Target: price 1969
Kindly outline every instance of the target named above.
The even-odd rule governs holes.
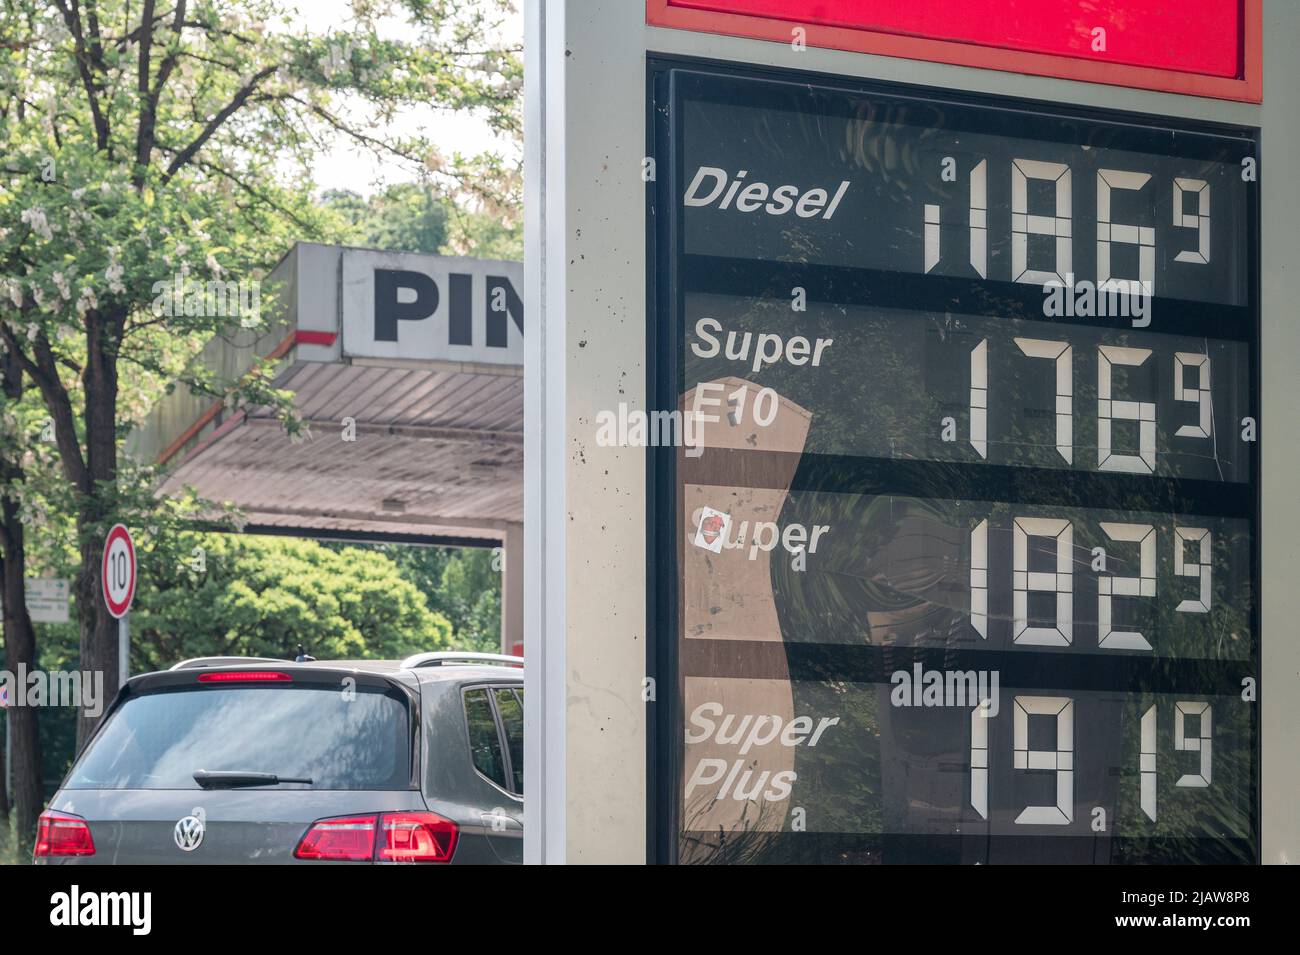
[[[1066,825],[1073,822],[1074,804],[1074,705],[1070,696],[1026,696],[1013,697],[1013,769],[1017,771],[1047,770],[1056,773],[1056,799],[1054,805],[1025,807],[1014,820],[1017,825]],[[1206,701],[1176,701],[1175,705],[1174,750],[1199,753],[1199,771],[1182,775],[1174,785],[1187,788],[1208,788],[1212,780],[1212,706]],[[982,819],[988,819],[989,757],[989,710],[982,706],[972,710],[970,762],[971,768],[970,802]],[[1142,715],[1139,759],[1140,803],[1143,812],[1152,822],[1157,820],[1157,713],[1154,703]],[[1053,750],[1031,749],[1029,742],[1029,718],[1036,715],[1054,717],[1056,725],[1056,744]],[[1200,718],[1195,733],[1188,733],[1189,718]]]

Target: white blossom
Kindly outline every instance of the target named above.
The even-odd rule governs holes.
[[[125,285],[120,281],[125,270],[123,265],[114,257],[105,271],[105,277],[108,281],[108,286],[110,291],[117,294],[125,293]],[[113,250],[110,248],[110,255],[113,255]]]
[[[39,236],[48,241],[54,237],[45,212],[41,206],[35,206],[23,211],[20,216],[21,221],[29,225]]]
[[[93,288],[88,285],[84,285],[81,290],[80,295],[76,304],[76,308],[78,315],[84,316],[87,311],[98,308],[98,303]]]

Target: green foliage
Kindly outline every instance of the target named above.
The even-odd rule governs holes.
[[[449,227],[449,235],[446,251],[450,254],[464,255],[482,258],[520,261],[523,257],[522,223],[488,213],[453,207]]]
[[[432,609],[444,615],[452,625],[452,645],[455,649],[488,652],[500,652],[501,596],[500,553],[493,549],[458,549],[386,545],[380,549],[397,565],[403,577],[416,585],[426,596]]]
[[[472,166],[461,162],[458,167],[467,178],[479,183],[473,194],[463,190],[441,191],[428,183],[397,183],[368,198],[350,190],[330,190],[321,195],[324,208],[341,219],[341,241],[358,246],[398,251],[462,255],[493,259],[522,260],[522,221],[517,212],[522,200],[516,175],[496,157],[487,157]],[[486,183],[490,184],[491,194],[503,197],[489,199]]]
[[[351,244],[393,251],[439,253],[446,241],[450,202],[438,196],[430,186],[413,183],[397,183],[368,200],[353,192],[345,190],[328,191],[321,196],[324,204],[342,215],[354,230],[345,239]]]
[[[468,550],[449,561],[443,573],[442,586],[438,593],[440,604],[447,608],[448,615],[458,622],[457,639],[468,647],[493,652],[500,650],[501,595],[499,570],[493,570],[494,552],[487,550]]]
[[[11,816],[8,822],[0,818],[0,866],[30,864],[31,860],[30,849],[17,831],[16,820]]]
[[[468,159],[457,154],[450,163],[454,181],[466,184],[457,193],[457,202],[453,205],[445,253],[511,260],[523,260],[522,213],[523,206],[522,177],[518,162],[513,163],[496,154],[485,154]]]
[[[430,610],[420,589],[402,576],[396,563],[372,547],[330,547],[312,540],[184,532],[158,539],[141,558],[142,575],[132,620],[132,672],[165,668],[183,658],[211,654],[242,654],[293,658],[300,643],[316,658],[398,658],[410,653],[451,647],[452,626],[442,614]]]

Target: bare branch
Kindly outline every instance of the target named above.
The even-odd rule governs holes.
[[[133,178],[138,188],[142,186],[156,139],[156,125],[158,105],[165,85],[177,62],[184,22],[186,0],[178,0],[172,26],[173,42],[159,65],[158,73],[153,86],[149,88],[148,73],[148,47],[152,44],[152,28],[145,35],[148,41],[141,44],[141,62],[139,82],[141,101],[136,147],[136,169]],[[152,19],[153,0],[146,0],[146,19]]]
[[[89,50],[93,64],[102,73],[105,69],[105,63],[103,59],[103,51],[102,40],[95,0],[86,0],[87,26],[89,41]],[[76,10],[76,0],[73,0],[73,9]]]
[[[266,204],[288,218],[305,231],[313,228],[292,210],[284,206],[265,193],[259,191],[247,183],[234,173],[216,164],[201,160],[191,160],[197,167],[226,179],[243,192],[258,202]],[[153,322],[132,323],[131,328],[145,327]],[[178,152],[160,143],[158,148],[166,152]]]
[[[144,22],[137,28],[119,37],[106,37],[105,42],[118,48],[121,52],[131,43],[138,42],[142,33],[146,29],[152,30],[153,26],[170,16],[173,11],[169,10],[162,13],[155,14],[151,20],[146,23]],[[204,24],[190,21],[184,25],[204,28]]]
[[[132,181],[137,190],[142,188],[147,170],[152,143],[154,121],[149,111],[150,92],[149,81],[151,55],[153,42],[154,10],[154,0],[144,0],[144,5],[138,57],[137,82],[137,95],[140,113],[136,137],[135,168],[132,173]]]
[[[273,99],[291,101],[303,107],[309,112],[326,122],[332,128],[366,146],[377,153],[385,153],[416,164],[422,163],[421,157],[408,154],[388,143],[367,134],[348,125],[346,121],[323,108],[290,93],[275,96]]]
[[[97,85],[90,71],[91,63],[77,10],[69,5],[63,0],[55,0],[66,25],[74,40],[74,49],[79,75],[86,93],[96,133],[97,150],[109,151],[109,125],[101,110],[98,98]]]
[[[235,64],[228,63],[224,61],[211,57],[204,56],[190,51],[179,51],[179,56],[192,60],[208,64],[225,70],[234,73],[239,73],[239,67]],[[193,101],[191,107],[192,111],[194,107]]]
[[[166,183],[196,155],[227,119],[241,108],[252,94],[260,82],[277,71],[279,65],[273,65],[264,68],[256,73],[245,85],[238,90],[232,100],[216,114],[212,118],[194,140],[178,152],[169,165],[161,182]]]

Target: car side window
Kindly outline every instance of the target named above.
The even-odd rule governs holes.
[[[487,690],[480,688],[467,691],[464,695],[464,700],[472,759],[475,768],[487,778],[502,788],[507,788],[505,766],[497,724]]]
[[[514,793],[523,795],[523,709],[520,695],[515,689],[502,687],[495,690],[495,698],[509,753]]]

